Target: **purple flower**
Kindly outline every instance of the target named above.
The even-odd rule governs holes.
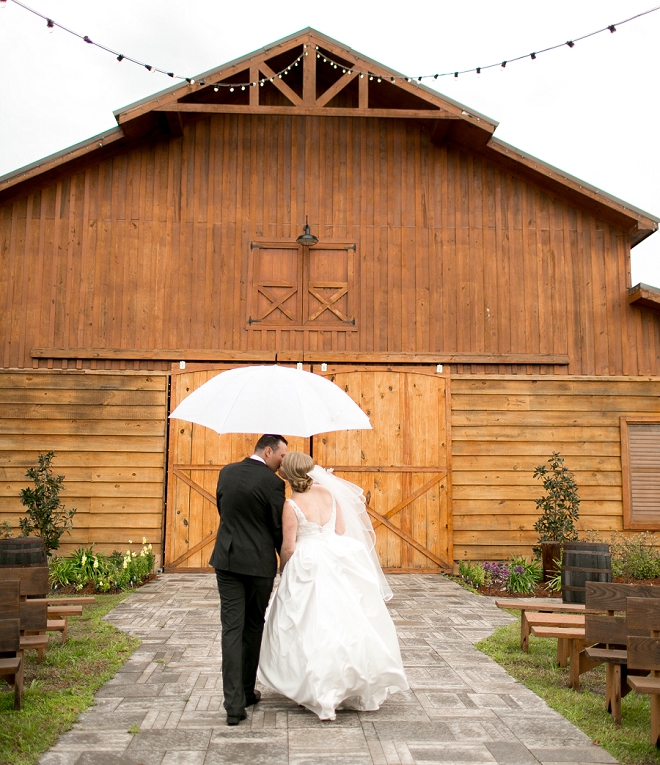
[[[517,566],[514,566],[514,572],[519,575],[520,575],[524,574],[525,570],[523,566],[519,565],[515,565]]]

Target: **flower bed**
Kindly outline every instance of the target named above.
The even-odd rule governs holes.
[[[108,592],[121,592],[139,586],[153,577],[154,559],[151,545],[143,538],[141,550],[137,552],[129,548],[124,554],[116,551],[109,555],[95,552],[93,544],[88,548],[81,547],[71,555],[54,558],[49,562],[50,579],[53,590],[59,593]]]

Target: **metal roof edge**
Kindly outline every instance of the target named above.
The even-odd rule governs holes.
[[[104,132],[99,134],[47,156],[29,164],[23,166],[0,177],[0,192],[2,185],[41,166],[74,153],[85,148],[91,148],[94,143],[102,143],[107,137],[123,135],[123,132],[120,127],[114,127]]]
[[[570,181],[579,185],[605,199],[618,205],[640,217],[645,217],[659,224],[660,224],[660,217],[654,215],[633,205],[593,185],[522,150],[495,137],[492,137],[489,142],[489,146],[496,144],[504,148],[509,149],[526,159],[537,163],[544,168],[557,174],[557,179]]]

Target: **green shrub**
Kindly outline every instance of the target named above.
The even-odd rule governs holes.
[[[539,542],[548,541],[556,541],[561,542],[577,540],[578,536],[575,523],[579,516],[578,510],[580,502],[578,495],[578,490],[572,474],[564,465],[564,460],[557,452],[553,452],[552,456],[548,461],[549,468],[542,464],[536,468],[534,474],[534,478],[542,478],[545,495],[535,501],[536,507],[542,514],[533,527],[539,533]]]
[[[520,556],[512,558],[508,565],[510,574],[506,584],[506,590],[511,593],[520,593],[533,592],[537,583],[542,579],[542,568],[540,562],[535,559],[527,562],[524,557]]]
[[[562,587],[562,580],[561,571],[563,559],[563,553],[560,553],[560,557],[553,560],[556,573],[547,580],[545,588],[552,592],[560,592]]]
[[[64,506],[59,497],[64,479],[62,475],[54,476],[50,465],[55,455],[53,451],[38,455],[38,466],[27,469],[26,476],[34,482],[34,488],[26,488],[20,491],[20,501],[27,508],[28,516],[18,520],[23,535],[28,536],[33,532],[42,537],[47,555],[53,550],[58,549],[61,536],[71,530],[76,509],[65,510]]]
[[[461,561],[459,563],[459,576],[469,585],[476,588],[483,587],[486,582],[485,572],[482,564],[476,563],[472,565],[469,562]]]
[[[636,533],[632,535],[625,535],[619,532],[613,532],[610,541],[610,549],[612,560],[612,570],[613,576],[631,580],[639,580],[652,579],[660,576],[660,554],[654,545],[654,535],[649,532]]]

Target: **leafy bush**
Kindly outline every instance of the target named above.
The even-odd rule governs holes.
[[[51,582],[54,588],[73,585],[76,590],[80,590],[87,584],[93,584],[98,592],[107,592],[112,588],[125,590],[138,584],[148,577],[152,571],[155,561],[151,546],[144,537],[142,548],[139,553],[129,550],[124,554],[115,551],[109,556],[94,552],[93,545],[86,549],[81,547],[70,556],[54,558],[49,565]]]
[[[546,583],[546,589],[552,592],[560,592],[562,587],[562,580],[561,571],[563,559],[563,553],[561,553],[559,558],[553,559],[555,574],[548,579]]]
[[[648,531],[628,536],[618,532],[613,532],[610,541],[610,549],[612,560],[612,570],[613,576],[631,580],[639,580],[652,579],[660,576],[660,554],[654,545],[654,535]]]
[[[542,568],[540,562],[534,558],[528,562],[521,556],[512,559],[509,565],[510,575],[506,585],[507,591],[511,593],[518,593],[533,592],[537,583],[542,579]]]
[[[38,466],[27,469],[26,476],[34,481],[34,488],[26,488],[20,491],[20,501],[28,509],[28,517],[18,519],[23,536],[28,536],[33,532],[42,537],[46,552],[49,556],[51,551],[59,548],[59,541],[62,535],[71,530],[76,509],[65,510],[59,496],[64,479],[62,475],[54,476],[50,465],[56,453],[52,451],[38,456]]]
[[[12,526],[7,521],[3,521],[0,525],[0,539],[7,539],[12,538]]]
[[[481,564],[477,563],[471,566],[469,562],[460,561],[459,566],[459,576],[469,585],[476,588],[484,586],[485,582],[485,574],[484,569]]]
[[[539,534],[539,542],[548,541],[557,541],[561,542],[577,540],[578,536],[575,523],[579,516],[578,510],[580,502],[578,495],[577,487],[572,474],[564,465],[564,460],[557,452],[553,452],[552,456],[548,461],[549,468],[542,464],[536,468],[534,474],[534,478],[542,478],[545,495],[535,501],[537,508],[542,514],[533,527]]]
[[[510,574],[509,566],[506,563],[486,562],[483,565],[487,584],[492,586],[501,585],[505,586],[509,580]]]

